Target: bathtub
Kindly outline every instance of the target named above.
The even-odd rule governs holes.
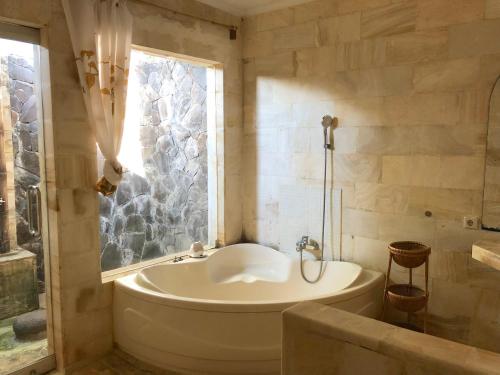
[[[279,374],[281,353],[281,311],[300,301],[314,301],[370,317],[378,317],[381,307],[383,283],[382,273],[363,269],[354,263],[331,261],[327,262],[323,277],[317,284],[309,284],[301,278],[299,261],[270,248],[254,244],[237,244],[220,249],[204,259],[191,259],[177,263],[167,262],[146,268],[135,274],[123,277],[115,281],[113,305],[115,342],[120,349],[139,359],[164,369],[190,374]],[[319,268],[319,262],[307,261],[305,265],[306,276],[313,277]]]

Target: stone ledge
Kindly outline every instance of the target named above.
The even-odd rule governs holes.
[[[500,242],[483,240],[477,242],[473,244],[472,249],[472,258],[487,265],[496,269],[496,270],[500,270]]]
[[[36,255],[29,251],[19,248],[18,250],[12,251],[9,252],[4,254],[0,254],[0,263],[12,262],[29,258],[34,258],[37,256]]]
[[[0,319],[8,318],[20,314],[35,310],[39,308],[38,293],[36,273],[36,255],[26,250],[20,250],[0,257]]]
[[[373,370],[372,374],[399,374],[415,373],[460,375],[485,374],[500,374],[500,354],[484,350],[401,328],[382,322],[312,302],[304,302],[285,310],[283,314],[283,374],[287,375],[304,373],[325,374],[353,374],[360,368]],[[346,363],[347,353],[356,353],[356,363]],[[342,372],[346,369],[353,369],[353,372]],[[322,345],[315,345],[319,340]]]

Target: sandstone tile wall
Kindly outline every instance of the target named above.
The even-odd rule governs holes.
[[[359,374],[382,375],[424,374],[433,375],[470,375],[474,374],[491,375],[500,373],[499,363],[500,355],[473,347],[414,332],[326,306],[305,301],[286,310],[283,315],[283,349],[282,374],[287,375],[313,374],[318,375],[355,375]]]
[[[387,264],[386,246],[390,241],[408,239],[424,241],[433,247],[431,259],[431,332],[476,346],[500,351],[500,274],[471,259],[471,243],[478,238],[500,238],[496,233],[462,229],[464,215],[481,215],[489,91],[500,72],[500,47],[496,40],[500,32],[500,2],[492,0],[376,0],[319,0],[299,6],[250,17],[244,20],[243,61],[244,81],[244,146],[243,150],[244,234],[246,240],[261,242],[294,254],[294,243],[303,234],[313,233],[317,240],[321,219],[322,137],[320,124],[321,116],[328,113],[339,117],[339,127],[335,132],[335,152],[331,157],[334,166],[328,172],[330,187],[343,189],[342,256],[368,267],[385,271]],[[330,256],[339,257],[340,251],[334,244],[330,221],[326,247]],[[406,280],[406,275],[398,268],[394,274],[396,282]],[[422,282],[420,270],[415,277]],[[340,219],[329,211],[330,218]]]

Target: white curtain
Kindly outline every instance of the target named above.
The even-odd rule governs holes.
[[[132,31],[132,17],[127,8],[125,0],[63,0],[63,5],[70,34],[89,120],[95,130],[96,140],[105,159],[103,175],[97,184],[97,189],[102,193],[107,195],[114,192],[121,179],[123,169],[117,158],[120,149],[124,125],[127,85],[129,69]]]

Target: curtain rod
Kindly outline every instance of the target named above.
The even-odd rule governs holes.
[[[164,10],[171,12],[175,15],[179,15],[191,18],[210,23],[217,26],[227,28],[229,31],[229,35],[231,40],[236,39],[236,32],[238,27],[234,25],[222,23],[198,16],[193,15],[168,8],[151,2],[147,0],[133,0],[134,2],[152,6]]]

